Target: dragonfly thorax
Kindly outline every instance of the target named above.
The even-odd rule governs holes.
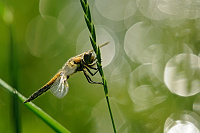
[[[76,72],[77,67],[79,66],[75,63],[73,58],[70,58],[65,64],[62,68],[63,73],[68,76],[69,76]]]

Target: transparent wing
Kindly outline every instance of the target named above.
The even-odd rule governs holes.
[[[69,87],[66,76],[64,74],[62,75],[56,79],[56,80],[51,87],[50,90],[53,94],[54,95],[59,98],[62,98],[68,93]]]

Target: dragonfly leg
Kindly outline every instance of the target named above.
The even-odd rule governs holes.
[[[97,68],[89,67],[85,65],[85,67],[89,73],[93,76],[98,72],[98,69]],[[94,73],[91,72],[89,68],[96,70]]]
[[[95,61],[93,63],[89,64],[87,64],[88,67],[92,69],[97,70],[97,68],[92,67],[97,64],[97,60],[95,58]]]
[[[95,70],[99,70],[97,68],[90,66],[86,66],[89,68]]]
[[[88,82],[92,84],[104,84],[101,82],[96,82],[92,80],[86,72],[84,69],[83,72]]]

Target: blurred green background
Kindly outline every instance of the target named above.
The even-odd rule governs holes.
[[[199,56],[200,46],[200,2],[193,0],[174,1],[158,0],[147,1],[145,0],[127,0],[123,1],[119,0],[89,0],[91,10],[92,18],[96,27],[97,37],[97,42],[100,44],[109,41],[109,45],[102,48],[102,59],[104,68],[104,72],[108,82],[108,87],[110,100],[116,126],[118,133],[143,133],[147,132],[158,133],[167,132],[174,133],[180,131],[184,133],[192,132],[193,133],[200,132],[200,94],[200,60]],[[13,86],[11,72],[14,71],[17,76],[16,87],[21,94],[27,97],[49,81],[69,58],[92,48],[89,39],[89,33],[86,27],[81,6],[79,1],[69,0],[42,0],[38,1],[32,0],[0,0],[0,78]],[[82,73],[78,73],[69,78],[69,92],[64,98],[58,99],[49,92],[32,101],[38,106],[73,133],[90,132],[108,133],[113,132],[108,110],[102,86],[89,84]],[[19,124],[21,132],[39,132],[55,132],[20,102],[19,103]],[[12,96],[4,89],[0,87],[0,132],[15,132],[16,130],[13,125],[13,112]],[[96,82],[101,80],[99,75],[92,77]],[[10,58],[14,54],[14,63],[11,63]],[[12,41],[14,50],[10,50]]]

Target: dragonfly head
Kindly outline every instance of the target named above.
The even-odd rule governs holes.
[[[83,62],[86,64],[92,64],[95,60],[95,58],[93,54],[91,53],[93,52],[86,52],[88,53],[84,53],[83,58]]]

